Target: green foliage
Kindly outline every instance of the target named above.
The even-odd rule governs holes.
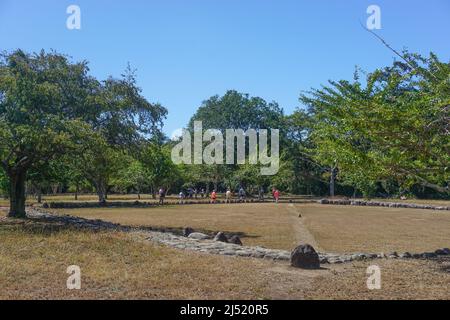
[[[332,166],[335,162],[339,169],[339,177],[343,183],[354,186],[365,193],[370,193],[375,183],[394,178],[399,186],[407,189],[416,184],[422,185],[440,192],[449,193],[448,185],[450,180],[450,133],[449,129],[450,81],[450,64],[441,62],[433,55],[426,59],[419,56],[405,53],[408,64],[396,62],[390,67],[378,70],[368,75],[364,84],[356,80],[352,82],[345,81],[331,82],[329,86],[314,90],[301,96],[301,101],[309,106],[314,122],[312,136],[315,144],[314,159],[325,166]]]
[[[65,56],[55,53],[41,53],[31,55],[18,50],[14,52],[3,54],[0,60],[0,163],[15,191],[11,196],[11,215],[24,216],[24,185],[28,172],[35,181],[48,180],[51,166],[65,158],[72,157],[80,161],[68,161],[77,168],[76,172],[85,176],[96,188],[101,202],[107,191],[107,184],[119,164],[124,153],[130,152],[145,140],[161,136],[160,129],[167,112],[163,106],[150,104],[140,93],[133,72],[128,69],[121,79],[110,78],[101,82],[88,75],[87,62],[73,63]]]
[[[406,63],[397,61],[391,66],[374,71],[366,76],[356,72],[354,81],[330,81],[328,85],[301,95],[300,101],[309,108],[285,116],[279,104],[231,90],[205,100],[189,121],[188,128],[192,129],[194,121],[202,120],[204,129],[217,129],[224,133],[226,129],[280,129],[280,170],[276,176],[261,176],[259,165],[175,165],[171,159],[172,142],[166,140],[161,131],[168,110],[158,104],[152,104],[143,97],[133,70],[129,67],[120,78],[110,77],[103,81],[90,76],[87,62],[73,62],[65,56],[54,52],[31,54],[18,50],[0,57],[0,191],[9,195],[13,212],[24,215],[25,183],[40,191],[57,184],[66,190],[95,189],[100,201],[104,201],[110,190],[121,192],[156,192],[161,186],[167,190],[184,187],[204,187],[208,190],[245,187],[248,192],[256,192],[262,187],[267,189],[273,186],[284,192],[321,195],[327,193],[333,171],[337,174],[337,189],[346,194],[362,194],[367,197],[382,194],[396,195],[421,192],[449,196],[450,168],[450,63],[441,62],[433,53],[427,58],[404,52]]]

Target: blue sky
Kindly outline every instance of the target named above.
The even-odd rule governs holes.
[[[169,134],[175,129],[185,126],[190,117],[205,99],[216,94],[222,95],[229,88],[278,102],[289,113],[299,106],[298,97],[301,91],[325,84],[328,79],[351,79],[356,65],[368,71],[390,64],[394,55],[359,26],[368,18],[366,10],[369,5],[376,4],[381,8],[382,29],[378,31],[392,46],[426,54],[432,50],[444,60],[450,59],[450,0],[409,1],[403,0],[388,1],[374,0],[318,0],[314,1],[298,0],[130,0],[126,1],[110,0],[43,0],[39,1],[0,0],[0,50],[20,48],[29,51],[54,49],[71,56],[76,60],[89,60],[92,74],[105,79],[108,75],[119,76],[129,61],[138,71],[138,82],[149,101],[162,103],[169,111],[164,131]],[[81,30],[67,30],[66,25],[66,8],[73,3],[81,8]]]

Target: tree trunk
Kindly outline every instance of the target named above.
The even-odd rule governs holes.
[[[76,182],[75,197],[76,202],[78,199],[79,188],[79,184],[80,183]]]
[[[105,203],[106,201],[106,188],[103,182],[102,181],[98,181],[96,184],[96,189],[99,201],[99,203]]]
[[[337,173],[337,169],[336,167],[332,167],[331,169],[330,182],[330,197],[334,197],[335,195],[335,182]]]
[[[20,218],[26,218],[25,203],[25,185],[27,173],[27,169],[17,169],[19,170],[14,170],[9,173],[10,183],[10,210],[8,214],[9,217]]]
[[[37,200],[40,205],[42,202],[42,190],[40,186],[37,186]]]

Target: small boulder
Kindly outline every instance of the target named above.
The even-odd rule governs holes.
[[[307,269],[316,269],[320,268],[320,260],[318,255],[314,248],[308,244],[304,244],[306,245],[301,245],[295,248],[291,253],[291,264],[293,267]]]
[[[209,238],[209,236],[205,234],[197,232],[194,232],[189,234],[188,238],[199,240],[204,240]]]
[[[422,254],[422,258],[427,259],[435,258],[437,255],[433,252],[425,252]]]
[[[190,227],[185,227],[183,230],[183,236],[188,237],[190,234],[194,233],[194,229],[193,229]]]
[[[412,256],[409,252],[405,252],[401,254],[400,253],[400,258],[408,259],[412,257]]]
[[[224,242],[226,243],[228,242],[228,238],[226,236],[223,232],[218,232],[216,236],[214,237],[214,241]]]
[[[390,259],[393,259],[398,258],[398,254],[397,252],[393,252],[389,254],[386,256]]]
[[[233,235],[228,241],[230,243],[231,243],[242,246],[243,245],[240,239],[237,235]]]

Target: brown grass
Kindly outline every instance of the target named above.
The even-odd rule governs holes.
[[[81,209],[59,210],[61,212],[94,219],[102,219],[127,225],[144,226],[173,227],[181,228],[187,226],[203,230],[235,232],[245,233],[244,243],[248,245],[260,245],[273,248],[291,249],[300,242],[305,241],[314,243],[322,250],[334,252],[374,252],[409,251],[414,252],[433,251],[438,248],[450,246],[450,213],[446,211],[438,211],[394,208],[315,205],[316,204],[298,204],[294,206],[287,204],[267,204],[201,205],[175,206],[141,209]],[[312,241],[309,232],[314,236]],[[302,218],[298,218],[298,214],[302,214]]]
[[[139,226],[167,227],[182,228],[188,226],[206,232],[220,231],[234,233],[245,234],[243,240],[246,245],[260,245],[275,248],[281,248],[292,249],[298,243],[293,228],[294,214],[288,211],[286,205],[266,204],[231,204],[227,205],[218,204],[216,205],[199,205],[171,206],[152,208],[112,208],[80,209],[56,210],[56,212],[80,216],[92,219],[102,219],[126,225]]]
[[[14,220],[0,218],[0,299],[234,299],[450,299],[450,262],[403,261],[379,260],[342,265],[325,265],[325,269],[312,271],[295,269],[284,263],[257,259],[216,256],[177,250],[152,244],[135,235],[118,232],[98,232],[78,231],[69,229],[49,232],[40,232],[41,226],[34,228],[25,228]],[[369,291],[366,286],[366,267],[371,264],[379,264],[382,274],[382,290]],[[81,266],[82,275],[82,290],[68,290],[66,286],[66,267],[73,264]],[[286,216],[295,214],[288,206],[280,206],[277,212]],[[300,207],[308,222],[312,213]],[[258,218],[262,209],[257,207],[252,216]],[[34,225],[33,221],[25,225]],[[245,210],[251,210],[252,205]],[[268,215],[270,210],[262,215]]]
[[[450,299],[450,260],[442,262],[437,262],[414,260],[378,260],[370,262],[357,262],[343,266],[337,271],[333,271],[331,276],[324,274],[315,278],[310,288],[305,295],[305,299],[358,299],[362,300],[369,299],[383,300],[406,299],[412,299],[416,300],[421,299]],[[381,273],[381,290],[368,290],[366,283],[368,276],[365,271],[369,265],[379,265]]]
[[[342,206],[304,205],[297,206],[305,217],[304,223],[320,245],[325,251],[346,252],[379,252],[406,251],[415,252],[432,251],[444,247],[450,247],[450,212],[412,209]]]
[[[266,260],[209,255],[182,251],[154,245],[148,242],[137,241],[128,234],[116,232],[105,232],[97,233],[68,230],[47,234],[25,231],[20,228],[5,227],[0,224],[0,235],[2,242],[0,249],[0,299],[253,299],[302,298],[309,281],[298,281],[298,279],[307,280],[329,271],[307,271],[290,268],[287,263],[281,264]],[[66,267],[74,264],[80,266],[82,274],[82,290],[67,290],[66,285],[67,276]]]

